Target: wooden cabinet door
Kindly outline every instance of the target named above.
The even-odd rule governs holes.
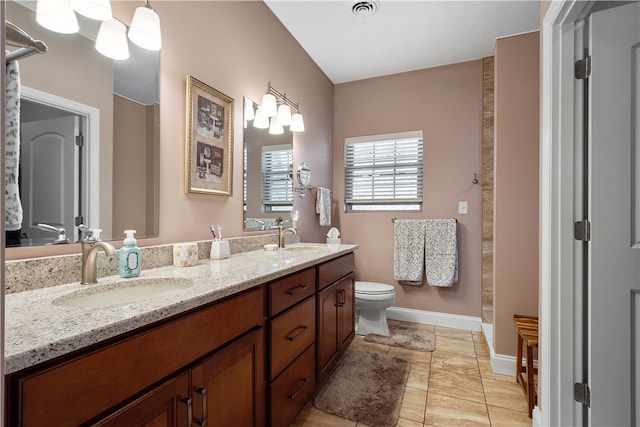
[[[340,304],[339,308],[340,335],[341,350],[345,350],[355,335],[355,289],[353,277],[353,272],[351,274],[340,281]]]
[[[173,378],[144,395],[130,404],[101,420],[90,425],[97,427],[128,427],[132,426],[147,427],[188,427],[188,402],[186,398],[189,392],[188,381],[188,373],[186,372]]]
[[[333,361],[337,356],[340,346],[338,324],[338,295],[339,283],[335,283],[318,293],[317,302],[317,369],[318,373],[317,378],[319,384],[324,380],[331,370]]]
[[[263,329],[259,328],[241,338],[218,351],[192,369],[193,422],[200,425],[228,427],[263,426],[265,422],[265,398],[266,380],[264,372],[264,346]]]

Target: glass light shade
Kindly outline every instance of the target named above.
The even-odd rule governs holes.
[[[275,135],[284,133],[284,130],[282,126],[278,121],[276,117],[272,117],[270,120],[269,134],[273,134]]]
[[[77,18],[72,8],[69,0],[38,0],[36,7],[36,20],[38,24],[47,29],[58,33],[67,34],[77,33],[79,29]]]
[[[253,106],[253,102],[251,101],[246,98],[244,98],[244,120],[247,121],[253,120],[255,118],[255,114]]]
[[[161,49],[161,36],[160,19],[156,12],[148,5],[146,6],[138,7],[135,12],[128,35],[130,40],[139,46],[149,50],[156,51]]]
[[[71,7],[78,13],[91,19],[101,21],[107,21],[113,19],[112,11],[110,4],[110,0],[71,0]]]
[[[277,110],[276,99],[274,95],[268,93],[263,96],[262,100],[261,107],[264,113],[269,117],[275,117],[277,114]]]
[[[288,104],[283,104],[278,107],[277,119],[278,123],[282,126],[289,126],[291,123],[291,109]]]
[[[116,60],[123,60],[129,58],[129,51],[126,33],[126,26],[118,20],[112,19],[112,20],[102,22],[96,39],[95,48],[103,55]]]
[[[269,117],[265,114],[264,113],[261,106],[260,105],[257,109],[253,123],[253,126],[256,128],[265,129],[269,127]]]
[[[303,117],[301,113],[294,113],[291,118],[290,131],[295,132],[303,132],[305,129],[304,124]]]

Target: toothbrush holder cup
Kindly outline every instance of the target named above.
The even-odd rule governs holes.
[[[210,258],[215,260],[228,258],[230,254],[229,242],[225,240],[214,240],[212,242],[210,254]]]

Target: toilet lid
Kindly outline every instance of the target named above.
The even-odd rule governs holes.
[[[390,294],[395,293],[395,288],[391,285],[381,283],[356,281],[355,284],[355,292],[361,294],[374,294],[378,295],[383,294]]]

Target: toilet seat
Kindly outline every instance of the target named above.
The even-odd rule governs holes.
[[[390,295],[395,293],[395,289],[392,285],[374,282],[368,282],[356,281],[355,286],[355,293],[362,295]]]

